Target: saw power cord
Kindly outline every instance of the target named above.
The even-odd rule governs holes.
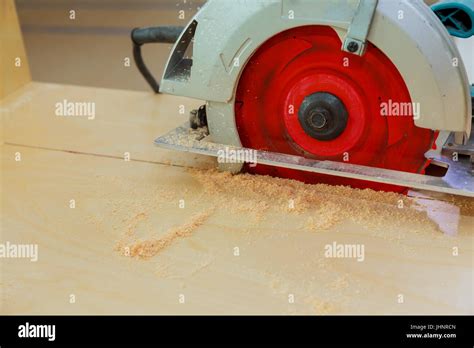
[[[131,37],[133,44],[133,54],[135,63],[140,72],[155,93],[159,94],[159,85],[147,67],[143,59],[141,47],[145,44],[154,43],[163,43],[174,44],[178,39],[185,27],[173,26],[159,26],[161,27],[136,28],[131,32]]]

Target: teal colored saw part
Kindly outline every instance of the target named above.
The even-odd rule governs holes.
[[[460,38],[468,38],[474,35],[474,0],[463,0],[455,1],[443,0],[433,5],[432,8],[435,13],[445,26],[451,35]]]
[[[472,114],[474,117],[474,85],[472,85],[471,88],[471,93],[472,109]]]

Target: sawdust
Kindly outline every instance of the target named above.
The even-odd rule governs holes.
[[[421,234],[435,238],[442,236],[438,226],[418,204],[417,199],[400,194],[356,189],[342,186],[316,185],[309,185],[296,181],[270,177],[245,174],[234,175],[216,170],[188,169],[189,172],[196,181],[192,186],[177,189],[160,186],[144,192],[135,188],[127,191],[128,201],[113,202],[113,214],[120,214],[120,210],[127,210],[129,215],[113,228],[123,231],[122,246],[129,246],[129,256],[145,259],[150,258],[168,246],[178,238],[191,236],[189,232],[205,222],[207,214],[202,213],[192,219],[190,223],[182,225],[178,230],[172,229],[162,238],[148,237],[154,235],[156,228],[151,219],[158,207],[175,202],[189,193],[190,201],[199,202],[207,201],[207,207],[217,213],[221,211],[241,221],[241,231],[251,243],[262,222],[269,219],[276,214],[281,217],[284,213],[289,219],[293,216],[297,222],[292,230],[299,229],[312,232],[325,232],[333,230],[343,221],[351,221],[359,225],[362,232],[375,237],[401,243],[413,234]],[[454,197],[453,204],[459,204],[461,209],[472,210],[474,202]],[[142,240],[137,240],[137,230],[147,231],[147,236]],[[271,229],[266,233],[271,236]],[[118,185],[125,185],[118,181]]]
[[[220,193],[236,194],[236,197],[253,199],[257,202],[270,201],[272,206],[277,202],[285,207],[285,211],[296,213],[305,212],[313,208],[314,204],[326,200],[350,199],[363,201],[381,205],[388,204],[397,207],[401,204],[405,209],[417,204],[416,197],[409,197],[405,195],[396,193],[375,191],[368,189],[356,189],[345,186],[335,186],[322,184],[310,185],[297,181],[270,177],[245,174],[234,175],[227,172],[220,172],[215,169],[189,169],[190,173],[198,180],[208,194],[215,196]],[[474,215],[474,205],[472,199],[455,196],[444,195],[442,199],[459,207],[464,215]]]
[[[323,315],[335,313],[337,308],[335,304],[331,302],[319,299],[312,299],[308,301],[308,302],[310,306],[316,314]]]
[[[209,131],[207,127],[203,127],[195,129],[190,128],[186,126],[186,129],[179,128],[183,132],[179,133],[171,132],[161,137],[167,143],[179,144],[178,145],[186,147],[198,147],[196,146],[212,148],[210,147],[216,147],[216,144],[202,140],[209,136]]]
[[[334,281],[329,284],[329,287],[333,290],[338,290],[345,289],[349,287],[349,275],[347,274],[345,274],[336,278]]]
[[[307,216],[301,228],[311,231],[326,231],[336,226],[342,221],[347,219],[361,225],[364,229],[375,231],[389,222],[395,226],[402,226],[406,229],[412,227],[413,232],[420,232],[415,228],[422,223],[424,229],[433,232],[437,232],[437,225],[428,218],[426,212],[410,209],[417,205],[416,200],[401,194],[355,189],[343,186],[331,186],[322,184],[310,185],[296,181],[265,176],[258,176],[246,174],[233,175],[227,172],[220,172],[216,170],[207,170],[189,169],[189,171],[204,189],[204,195],[212,197],[217,209],[222,208],[227,209],[233,212],[260,211],[259,219],[265,218],[272,211],[294,215]],[[385,237],[392,238],[386,232]]]
[[[158,265],[155,270],[155,275],[160,278],[168,278],[170,275],[170,269],[169,265],[158,264]]]
[[[340,207],[332,202],[327,202],[327,203],[317,208],[312,216],[309,217],[306,222],[306,229],[313,232],[323,231],[327,230],[337,225],[341,220]]]
[[[424,244],[428,239],[431,246],[438,241],[445,246],[439,238],[443,236],[438,227],[423,209],[419,198],[398,194],[355,189],[341,186],[311,185],[291,180],[245,174],[234,175],[216,170],[188,169],[194,180],[186,180],[186,185],[159,185],[150,189],[143,183],[117,182],[127,193],[119,195],[128,198],[111,204],[115,215],[126,217],[116,225],[123,238],[115,247],[120,254],[139,260],[149,260],[156,257],[155,276],[164,279],[182,279],[186,282],[200,272],[209,272],[208,267],[223,257],[213,244],[200,253],[206,258],[203,262],[184,266],[178,265],[173,257],[167,259],[167,254],[158,255],[184,238],[192,238],[194,232],[204,225],[211,214],[215,217],[216,225],[222,224],[223,228],[215,231],[229,234],[229,238],[241,238],[249,245],[276,241],[280,239],[293,241],[292,237],[309,233],[325,233],[329,236],[340,231],[383,239],[399,244],[398,249],[407,255],[411,246],[414,253],[420,249],[412,245],[414,240]],[[295,255],[306,255],[306,262],[299,264],[300,272],[295,273],[283,268],[276,268],[272,276],[262,276],[262,284],[266,284],[275,295],[284,298],[291,292],[305,303],[304,313],[327,314],[338,313],[353,296],[366,288],[359,283],[358,277],[337,268],[334,260],[321,257],[308,247],[296,248]],[[188,221],[182,225],[159,231],[157,227],[165,225],[168,211],[171,219],[187,217]],[[454,198],[454,204],[462,204],[465,210],[472,209],[473,202]],[[183,198],[186,202],[186,209],[177,210],[177,202]],[[272,267],[254,264],[264,274]],[[190,210],[195,212],[197,206],[200,213],[189,219]],[[225,236],[218,235],[221,240],[228,240]],[[301,311],[300,307],[295,307],[294,311]],[[158,215],[161,220],[153,220]],[[345,227],[338,228],[343,222]]]
[[[143,240],[140,240],[129,242],[123,240],[118,242],[115,249],[123,254],[121,255],[142,259],[150,259],[172,244],[178,239],[190,237],[199,227],[205,223],[211,214],[211,212],[207,211],[198,214],[192,217],[189,222],[177,227],[172,228],[169,230],[161,237]],[[130,233],[130,228],[127,232],[127,236],[133,235],[133,232]],[[145,216],[142,212],[139,216]]]
[[[331,186],[322,184],[310,185],[297,181],[266,176],[260,176],[245,174],[233,175],[227,172],[220,172],[214,169],[209,170],[189,169],[189,171],[200,183],[206,192],[212,195],[216,195],[217,193],[236,194],[236,197],[242,197],[253,198],[257,202],[264,200],[276,203],[288,210],[288,202],[292,200],[295,208],[289,210],[295,212],[301,212],[312,208],[315,204],[319,204],[331,198],[337,199],[341,199],[345,197],[381,203],[388,203],[392,204],[397,203],[401,198],[406,206],[410,206],[412,202],[409,198],[403,195],[392,193],[377,192],[370,190],[361,190],[343,186]]]
[[[140,222],[145,220],[147,217],[147,215],[143,212],[141,212],[132,217],[132,219],[130,219],[127,229],[126,235],[128,236],[132,236]]]

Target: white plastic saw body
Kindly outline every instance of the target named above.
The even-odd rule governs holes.
[[[310,182],[327,182],[328,173],[344,179],[336,184],[353,184],[348,179],[372,181],[386,186],[374,188],[391,189],[388,185],[418,187],[412,183],[401,180],[380,180],[381,173],[369,174],[371,168],[420,176],[430,162],[451,167],[456,165],[451,156],[459,146],[462,155],[472,155],[470,139],[472,120],[471,92],[466,70],[457,47],[443,24],[430,8],[422,0],[239,0],[235,1],[209,0],[201,9],[181,34],[172,51],[161,82],[160,92],[206,101],[205,118],[212,142],[237,149],[244,148],[307,159],[306,165],[289,166],[278,160],[261,163],[255,173],[288,177]],[[451,171],[448,185],[452,190],[432,190],[472,196],[474,188],[469,158],[463,160],[463,175],[454,177]],[[344,163],[341,170],[318,171],[313,170],[315,162]],[[223,169],[238,173],[245,167],[243,163],[219,163]],[[350,165],[358,168],[369,167],[364,176],[351,175]],[[171,143],[160,137],[156,142],[160,146],[173,147]],[[204,153],[190,147],[184,149],[181,145],[174,148],[184,151]],[[450,135],[450,152],[441,153]],[[422,188],[430,189],[429,183]]]

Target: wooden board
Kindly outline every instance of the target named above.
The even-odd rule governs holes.
[[[159,96],[149,93],[38,83],[33,82],[22,90],[6,98],[1,105],[4,119],[4,142],[11,144],[19,144],[27,146],[124,158],[124,153],[130,153],[130,160],[137,160],[197,166],[212,163],[208,158],[186,155],[157,149],[153,144],[154,139],[163,133],[187,121],[189,112],[204,103],[190,99]],[[72,103],[93,103],[95,108],[95,116],[57,116],[56,111],[57,104],[65,102]]]
[[[1,313],[162,314],[198,313],[203,314],[274,314],[289,313],[300,314],[473,313],[473,239],[474,207],[472,201],[443,196],[443,200],[419,199],[416,210],[406,199],[395,195],[368,194],[361,191],[312,187],[265,178],[234,177],[204,170],[213,166],[212,160],[157,149],[152,144],[154,137],[185,121],[177,106],[184,105],[188,109],[199,102],[167,96],[155,96],[145,93],[33,83],[9,98],[1,105],[5,131],[5,144],[1,147],[2,173],[1,243],[38,244],[38,261],[10,258],[0,258],[2,303]],[[94,120],[56,116],[53,105],[62,99],[97,102],[97,114]],[[326,247],[334,244],[364,246],[364,258],[360,262],[354,257],[327,257]],[[133,237],[143,240],[148,248],[134,250]],[[131,161],[122,160],[125,151],[131,151]],[[294,209],[284,206],[294,198]],[[135,256],[151,254],[149,258],[127,256],[131,252]],[[201,170],[189,171],[188,166],[198,166]],[[75,208],[70,207],[70,199],[75,199]]]

